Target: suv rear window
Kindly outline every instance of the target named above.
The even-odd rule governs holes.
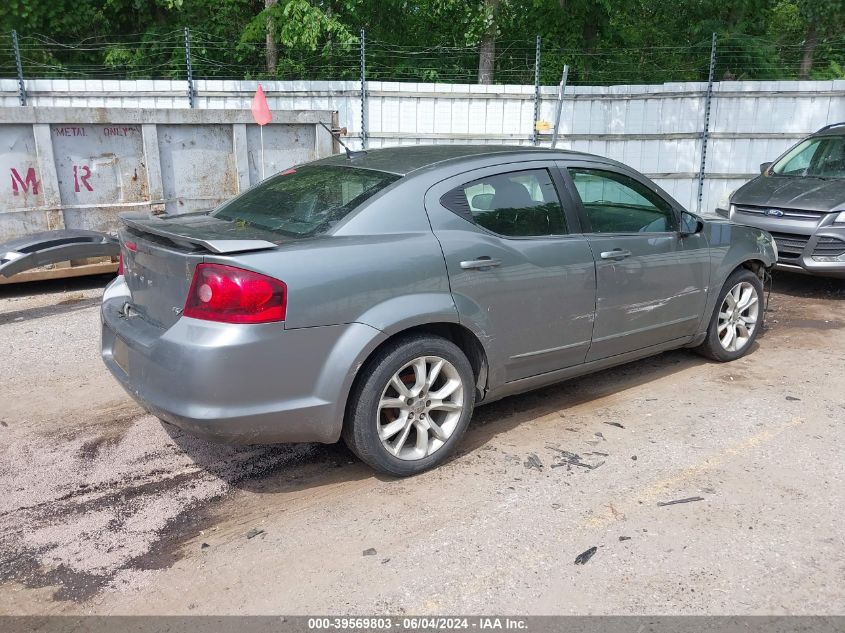
[[[348,167],[307,165],[284,171],[262,182],[223,204],[209,214],[220,219],[241,222],[245,225],[280,233],[290,237],[308,237],[324,233],[366,200],[387,186],[399,179],[398,175],[378,171]]]

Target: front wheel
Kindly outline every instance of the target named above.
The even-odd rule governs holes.
[[[444,462],[452,452],[467,428],[474,406],[474,375],[470,364],[463,352],[452,342],[436,336],[412,336],[389,344],[368,362],[351,396],[344,425],[343,439],[356,455],[376,470],[389,475],[402,477],[420,473]]]
[[[735,360],[747,354],[762,327],[765,304],[763,284],[759,277],[748,269],[738,269],[731,274],[721,290],[713,316],[709,325],[706,339],[697,350],[703,355],[716,361],[725,362]]]

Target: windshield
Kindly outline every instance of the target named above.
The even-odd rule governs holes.
[[[827,178],[845,178],[845,137],[834,136],[807,139],[794,148],[771,168],[774,174],[785,176]]]
[[[236,221],[245,225],[281,233],[290,237],[307,237],[326,232],[335,224],[370,197],[399,178],[397,175],[377,171],[347,167],[308,165],[284,171],[255,186],[217,208],[210,215],[221,219]]]

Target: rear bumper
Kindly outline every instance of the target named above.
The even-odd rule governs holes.
[[[103,361],[115,377],[135,400],[151,413],[195,435],[222,442],[244,444],[315,441],[329,443],[339,440],[346,400],[357,366],[386,337],[381,331],[361,323],[285,330],[282,324],[241,325],[211,322],[182,317],[168,329],[157,328],[138,316],[125,317],[120,310],[130,297],[120,276],[106,291],[101,311]]]

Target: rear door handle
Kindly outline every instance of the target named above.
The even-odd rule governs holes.
[[[628,257],[632,255],[631,251],[617,248],[610,251],[605,251],[600,254],[601,258],[607,260],[621,260]]]
[[[497,259],[492,259],[486,256],[484,256],[477,259],[461,261],[459,266],[463,269],[473,269],[484,270],[501,265],[501,261]]]

